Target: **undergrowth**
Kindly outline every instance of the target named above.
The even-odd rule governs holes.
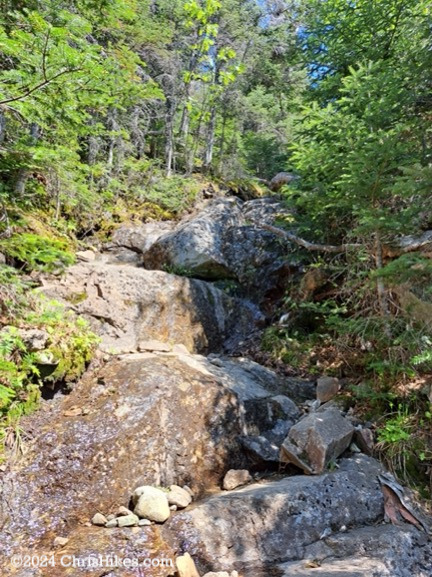
[[[432,477],[432,323],[429,317],[429,297],[432,275],[430,261],[418,255],[411,255],[390,262],[383,272],[387,282],[391,314],[383,316],[378,309],[374,286],[376,273],[359,275],[358,269],[353,276],[342,264],[327,268],[327,281],[321,285],[314,294],[300,293],[298,278],[288,292],[280,311],[282,321],[265,330],[261,346],[276,359],[292,367],[299,373],[310,376],[332,375],[341,378],[344,385],[342,393],[362,419],[373,423],[376,440],[376,453],[399,478],[419,490],[423,496],[431,498]]]
[[[84,372],[86,365],[90,361],[98,339],[90,330],[86,322],[67,311],[58,303],[46,300],[34,290],[30,282],[24,280],[17,270],[7,266],[0,266],[0,363],[0,459],[5,446],[11,446],[19,441],[19,421],[22,416],[30,413],[38,407],[42,384],[75,381]]]

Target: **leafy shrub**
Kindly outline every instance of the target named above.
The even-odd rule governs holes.
[[[42,236],[32,233],[24,232],[12,235],[10,238],[0,240],[0,250],[19,264],[30,270],[38,269],[36,270],[52,271],[69,265],[74,262],[74,256],[69,250],[67,242],[56,239]]]
[[[4,327],[0,332],[0,444],[8,444],[8,440],[17,436],[19,429],[19,418],[37,408],[40,396],[41,386],[49,382],[70,382],[79,378],[91,358],[99,339],[90,331],[87,322],[77,317],[58,303],[44,300],[41,296],[31,290],[29,283],[23,281],[19,274],[9,267],[1,267],[0,272],[0,299],[1,323]],[[32,351],[29,344],[23,336],[23,330],[38,329],[43,330],[47,337],[44,349],[40,351]]]
[[[196,180],[192,178],[187,178],[179,176],[173,176],[169,178],[162,178],[157,180],[148,186],[142,194],[145,199],[154,203],[176,214],[185,210],[191,207],[202,185]]]

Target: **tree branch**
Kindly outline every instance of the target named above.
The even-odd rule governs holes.
[[[396,243],[391,246],[385,247],[385,257],[396,257],[408,253],[432,247],[432,231],[428,230],[418,236],[412,235],[402,237],[396,241]]]
[[[71,74],[83,70],[80,68],[75,68],[71,69],[65,70],[59,72],[50,78],[48,78],[35,86],[26,90],[23,94],[0,101],[0,106],[6,105],[12,102],[20,101],[35,92],[42,89],[60,77],[67,74]]]
[[[329,253],[337,254],[362,247],[364,245],[358,244],[328,245],[318,244],[312,243],[303,239],[292,233],[271,225],[263,224],[259,224],[260,228],[267,230],[278,236],[286,239],[310,251],[324,252]]]

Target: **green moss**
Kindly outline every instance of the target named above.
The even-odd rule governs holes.
[[[67,297],[67,301],[74,305],[77,305],[85,301],[88,297],[87,293],[85,292],[81,292],[79,293],[74,293],[70,295]]]

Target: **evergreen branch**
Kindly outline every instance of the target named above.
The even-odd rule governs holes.
[[[13,102],[19,101],[29,96],[33,93],[44,88],[62,76],[68,74],[72,74],[78,72],[82,70],[82,68],[74,68],[61,71],[51,77],[46,79],[35,86],[26,90],[23,94],[0,101],[0,106],[3,106]]]

